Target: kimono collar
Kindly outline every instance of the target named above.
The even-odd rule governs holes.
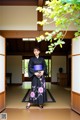
[[[34,56],[38,59],[40,57],[38,56]]]

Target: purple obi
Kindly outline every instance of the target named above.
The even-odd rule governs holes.
[[[34,69],[35,71],[39,71],[43,70],[42,65],[34,65]]]

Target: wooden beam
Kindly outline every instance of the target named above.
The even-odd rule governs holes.
[[[9,52],[11,51],[7,52],[7,55],[16,55],[29,56],[34,56],[33,52],[18,52],[14,51],[16,52]],[[45,54],[45,52],[41,52],[41,56],[51,56],[49,54]]]
[[[77,31],[67,31],[66,36],[65,34],[64,39],[70,39],[74,38],[74,33]],[[51,33],[53,31],[41,31],[40,30],[39,35],[42,35],[43,34],[44,36],[45,32],[49,32]],[[63,32],[65,32],[64,30]]]
[[[37,21],[42,21],[43,19],[43,13],[38,11],[37,12]],[[41,6],[42,8],[43,4],[43,0],[38,0],[38,6]],[[43,26],[42,26],[38,24],[37,25],[37,30],[41,30],[39,31],[43,30]]]
[[[39,31],[28,31],[14,30],[1,30],[0,33],[0,35],[4,36],[6,38],[27,38],[25,37],[32,38],[30,37],[36,38],[34,37],[39,36]]]
[[[38,6],[43,6],[43,4],[44,0],[38,0]]]
[[[28,6],[37,6],[37,0],[0,0],[0,5],[12,6],[16,5],[20,5],[23,6],[21,5]]]
[[[1,35],[6,38],[21,38],[30,37],[31,39],[31,37],[35,38],[43,34],[44,36],[45,32],[53,32],[51,31],[42,31],[44,30],[38,31],[31,31],[25,30],[27,31],[21,30],[0,30],[0,35]],[[68,31],[65,37],[63,38],[66,39],[70,39],[74,38],[74,35],[75,31]]]
[[[42,21],[43,19],[43,13],[38,11],[37,12],[37,21]],[[42,31],[43,30],[43,26],[42,26],[38,24],[37,25],[37,30]]]
[[[29,57],[34,56],[33,53],[34,52],[7,52],[7,55],[14,55],[12,56],[16,55],[27,56]],[[64,52],[54,52],[51,54],[45,54],[45,52],[41,52],[40,56],[44,56],[46,58],[50,58],[50,57],[55,55],[59,56],[63,55],[62,56],[68,55]]]

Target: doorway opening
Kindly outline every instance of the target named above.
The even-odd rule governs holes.
[[[50,44],[43,41],[43,42],[38,44],[37,42],[29,41],[23,42],[22,39],[16,39],[8,38],[10,39],[6,39],[6,45],[7,63],[7,73],[11,73],[12,74],[11,85],[8,77],[7,80],[7,107],[15,107],[24,108],[26,105],[26,103],[22,103],[22,100],[27,91],[26,87],[24,86],[27,84],[29,89],[30,85],[28,84],[32,82],[29,80],[28,73],[27,69],[29,60],[33,55],[33,48],[38,45],[39,45],[41,52],[41,56],[43,56],[47,64],[48,73],[49,73],[47,77],[46,78],[46,82],[48,83],[47,87],[48,87],[55,98],[56,101],[55,106],[56,107],[64,107],[70,108],[70,94],[71,80],[70,76],[71,74],[70,65],[71,65],[70,61],[70,57],[69,57],[71,53],[71,41],[70,39],[68,40],[65,39],[66,44],[64,45],[62,49],[58,47],[57,47],[52,55],[45,55],[45,51],[47,50],[47,45]],[[65,72],[67,75],[67,82],[65,87],[65,82],[61,83],[58,83],[57,73],[59,72],[58,69],[60,67],[64,67],[62,68],[66,70],[63,71],[63,75]],[[54,102],[46,105],[46,107],[53,107]],[[60,59],[60,58],[64,60],[62,61],[66,63],[63,66],[62,62],[59,63]],[[56,57],[57,56],[59,57],[55,63],[54,65],[54,60]],[[60,78],[60,79],[65,81],[64,78]],[[27,83],[23,86],[23,82]],[[14,100],[14,95],[16,101],[12,101]],[[63,104],[61,104],[61,101],[63,101]],[[65,99],[63,99],[63,94],[64,96]],[[60,66],[57,66],[58,63]],[[13,92],[13,96],[12,98],[12,94]],[[25,67],[24,65],[25,63]],[[25,68],[25,72],[24,70]],[[66,102],[66,106],[65,104]]]

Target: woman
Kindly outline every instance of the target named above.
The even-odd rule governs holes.
[[[35,56],[30,59],[28,67],[29,77],[30,77],[32,81],[32,85],[29,99],[29,102],[26,107],[27,109],[31,107],[30,106],[32,103],[35,104],[39,105],[40,108],[43,108],[43,103],[47,101],[46,87],[45,84],[45,77],[43,76],[47,75],[47,69],[46,64],[43,58],[39,56],[40,52],[39,48],[35,47],[33,51]]]

